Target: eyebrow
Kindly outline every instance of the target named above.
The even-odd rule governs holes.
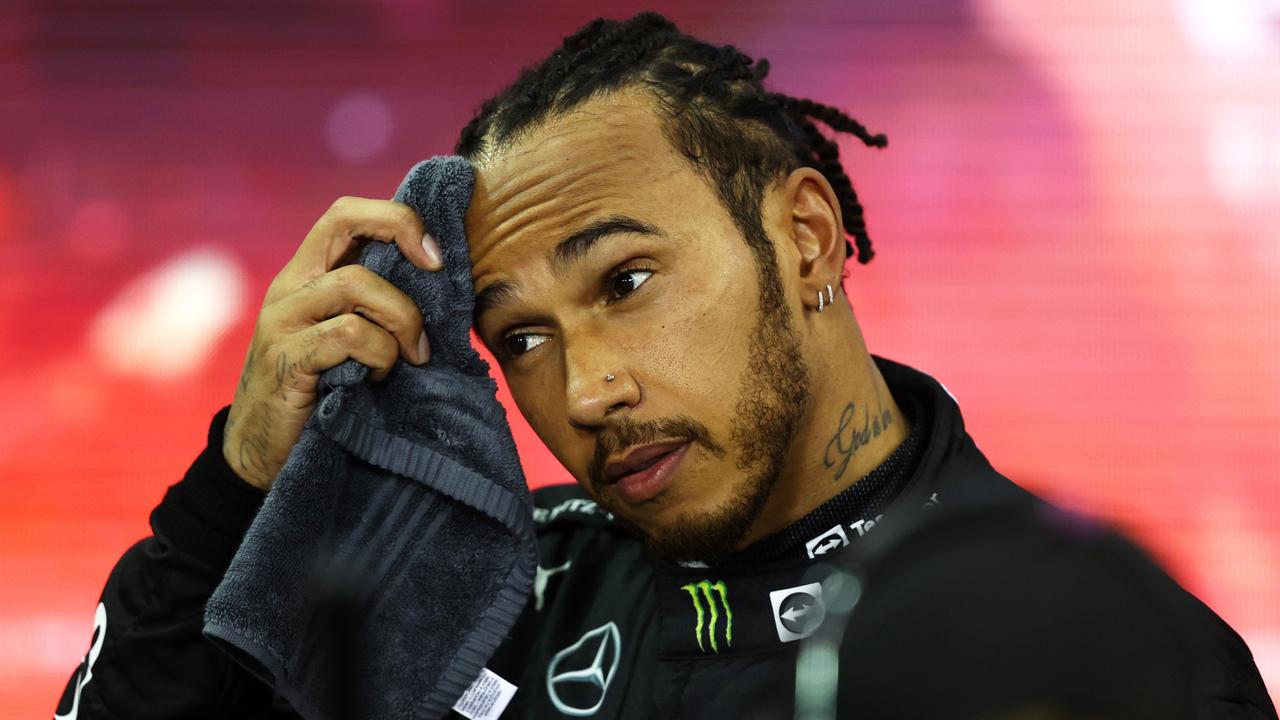
[[[551,253],[551,267],[554,275],[562,275],[572,265],[582,260],[601,240],[617,234],[635,234],[667,237],[665,233],[655,226],[631,217],[618,215],[599,220],[573,233],[558,243]],[[518,292],[515,284],[508,281],[497,281],[477,294],[473,316],[473,325],[478,329],[481,317],[487,312],[515,300]]]
[[[478,331],[481,318],[483,314],[501,305],[512,302],[517,294],[516,286],[508,281],[498,281],[488,286],[476,296],[473,314],[473,325]]]
[[[634,234],[666,237],[665,233],[651,224],[629,217],[619,215],[601,219],[573,233],[556,245],[551,255],[551,267],[553,274],[560,275],[572,265],[584,258],[599,242],[607,237],[618,234]]]

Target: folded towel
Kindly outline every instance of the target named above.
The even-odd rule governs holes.
[[[420,163],[409,172],[395,198],[414,207],[441,248],[445,270],[430,274],[410,264],[393,244],[370,242],[360,261],[407,293],[422,310],[432,350],[429,363],[419,368],[401,361],[381,383],[365,382],[368,367],[351,360],[323,374],[321,399],[205,611],[204,633],[274,687],[294,710],[309,718],[337,718],[354,706],[362,718],[434,718],[443,716],[480,672],[519,614],[530,594],[537,560],[530,499],[503,408],[495,398],[496,385],[468,340],[475,297],[463,222],[474,179],[467,161],[449,156]]]

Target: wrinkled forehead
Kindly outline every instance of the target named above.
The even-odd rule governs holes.
[[[546,122],[476,162],[476,180],[467,217],[467,231],[477,289],[499,274],[507,280],[516,269],[540,262],[559,239],[599,218],[621,215],[637,217],[654,224],[678,214],[693,201],[688,183],[701,184],[691,165],[676,153],[664,136],[661,122],[644,94],[637,91],[594,100],[565,115]]]

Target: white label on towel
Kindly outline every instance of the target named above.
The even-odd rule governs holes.
[[[517,687],[486,668],[462,695],[452,708],[470,720],[494,720],[499,717],[514,695]]]

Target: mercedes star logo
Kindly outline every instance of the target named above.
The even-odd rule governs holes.
[[[577,717],[590,716],[597,712],[603,704],[606,693],[618,667],[621,651],[620,631],[613,621],[584,634],[578,641],[556,653],[547,669],[547,689],[553,705],[564,714]]]

